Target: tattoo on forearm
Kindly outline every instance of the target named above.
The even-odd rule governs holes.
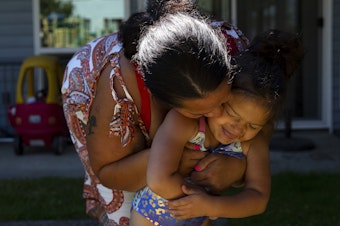
[[[94,134],[93,127],[96,127],[97,126],[96,121],[96,117],[92,115],[91,115],[88,122],[87,131],[87,135],[89,135]]]

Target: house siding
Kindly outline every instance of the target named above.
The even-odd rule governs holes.
[[[0,62],[8,62],[9,60],[18,61],[22,60],[28,56],[33,54],[34,50],[33,43],[33,24],[32,5],[32,1],[24,0],[7,0],[1,1],[0,14],[0,50],[1,48],[0,57]]]
[[[13,134],[13,130],[8,121],[7,114],[7,109],[8,105],[15,103],[16,91],[16,84],[20,68],[21,61],[10,61],[6,62],[2,61],[0,63],[0,138],[12,136]]]
[[[28,56],[33,55],[34,51],[33,40],[33,24],[32,5],[32,1],[28,0],[2,0],[0,10],[0,138],[9,136],[14,132],[7,119],[7,108],[9,104],[13,104],[15,101],[16,83],[22,61]]]
[[[334,0],[333,3],[333,75],[332,79],[333,79],[332,85],[333,95],[332,99],[333,107],[333,123],[334,133],[338,135],[340,135],[340,0]]]

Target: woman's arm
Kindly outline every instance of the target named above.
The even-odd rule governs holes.
[[[87,126],[87,132],[86,141],[90,163],[95,174],[104,186],[111,188],[130,191],[135,191],[146,185],[146,168],[149,151],[142,151],[145,147],[145,141],[141,132],[135,127],[132,141],[125,147],[122,146],[120,137],[113,136],[109,136],[110,123],[116,103],[112,97],[110,83],[109,73],[112,69],[108,66],[103,72],[98,82],[96,96],[93,101]],[[118,94],[119,95],[124,95],[124,93],[119,85],[114,87]]]

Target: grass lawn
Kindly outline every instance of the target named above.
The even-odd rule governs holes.
[[[272,189],[271,198],[266,211],[264,214],[252,217],[241,219],[232,219],[230,222],[232,226],[248,226],[252,225],[267,226],[340,226],[340,174],[328,174],[323,173],[317,174],[310,174],[283,173],[272,176]]]
[[[298,226],[340,226],[340,174],[330,173],[311,174],[281,173],[273,176],[272,181],[272,195],[266,212],[262,215],[241,219],[234,219],[230,220],[230,225],[235,226]],[[45,178],[40,179],[22,180],[0,180],[0,221],[55,219],[65,220],[70,219],[83,219],[87,218],[85,214],[85,204],[81,196],[83,184],[83,179]]]
[[[6,180],[0,180],[0,221],[28,220],[65,219],[84,219],[87,217],[85,213],[85,203],[82,197],[83,179],[59,178],[40,178],[42,179]]]

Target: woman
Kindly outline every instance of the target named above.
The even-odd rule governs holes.
[[[87,213],[91,216],[97,218],[102,225],[128,225],[131,205],[131,201],[136,191],[145,186],[146,182],[146,169],[149,152],[148,148],[157,129],[170,107],[177,107],[186,117],[198,117],[202,115],[209,117],[220,115],[222,104],[227,101],[230,87],[225,81],[229,66],[227,51],[221,49],[222,44],[217,45],[219,49],[216,56],[216,49],[211,49],[206,52],[210,55],[211,62],[217,69],[224,68],[218,75],[206,73],[201,75],[212,82],[204,98],[187,96],[183,93],[177,93],[181,100],[179,105],[170,101],[170,97],[162,98],[156,95],[156,91],[152,90],[150,96],[136,64],[130,60],[136,52],[136,46],[140,37],[152,25],[159,20],[158,26],[171,26],[161,21],[164,16],[178,12],[183,12],[191,16],[193,21],[203,20],[195,9],[190,0],[181,1],[158,1],[144,13],[134,14],[122,27],[119,34],[112,34],[96,39],[77,51],[67,66],[62,89],[64,104],[64,110],[74,145],[83,163],[86,175],[83,195],[87,202]],[[183,174],[188,174],[200,159],[199,164],[210,165],[206,169],[191,175],[192,179],[198,184],[216,190],[222,190],[243,175],[245,166],[244,162],[228,158],[223,158],[218,155],[208,155],[206,158],[204,153],[187,150],[184,154],[180,169]],[[153,71],[147,82],[152,83],[156,77],[164,74],[164,55],[159,55],[154,59],[155,63],[147,69]],[[198,51],[210,41],[221,41],[210,27],[206,25],[206,30],[214,35],[204,37],[204,43],[191,43],[193,50]],[[178,66],[185,65],[186,60],[195,61],[193,56],[185,54],[177,54],[175,61]],[[183,74],[172,73],[172,81],[183,82]],[[233,175],[215,174],[215,172],[225,172],[230,168],[235,168]],[[165,94],[171,94],[172,86],[166,85],[161,92]],[[186,53],[184,47],[188,45],[184,42],[179,46],[178,53]],[[184,34],[189,38],[197,38],[196,32],[192,29],[190,33]],[[170,24],[175,32],[182,33],[178,28],[178,24]],[[194,72],[188,71],[188,77],[193,76]],[[140,47],[139,50],[149,48],[149,46]],[[168,42],[166,46],[172,47],[172,43]]]

